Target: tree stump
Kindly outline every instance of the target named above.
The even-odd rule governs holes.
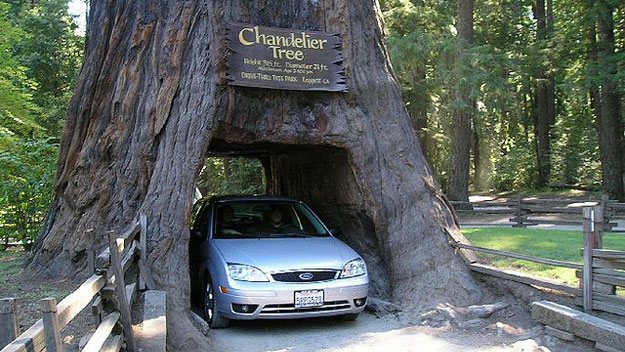
[[[311,204],[329,224],[342,226],[342,238],[360,252],[368,263],[373,282],[371,293],[399,304],[405,309],[424,308],[443,302],[466,306],[479,300],[482,291],[448,243],[444,228],[456,226],[451,209],[429,169],[407,113],[384,44],[381,13],[374,1],[347,0],[265,1],[120,1],[102,0],[91,2],[85,62],[69,107],[62,140],[55,187],[55,198],[29,267],[47,275],[70,275],[84,267],[91,244],[84,231],[93,227],[97,248],[104,248],[107,230],[123,230],[140,212],[148,217],[147,262],[157,288],[167,292],[167,340],[172,350],[195,350],[201,343],[205,350],[204,337],[192,327],[190,319],[188,260],[189,223],[197,176],[207,153],[225,151],[260,157],[271,180],[269,192],[299,198]],[[324,31],[341,35],[348,93],[286,91],[228,86],[225,77],[225,29],[228,22]]]

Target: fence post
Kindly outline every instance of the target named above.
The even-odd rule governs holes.
[[[592,270],[593,252],[595,242],[594,239],[594,210],[590,207],[583,207],[583,222],[584,244],[584,255],[583,278],[583,307],[585,312],[592,312],[593,306],[592,290],[593,290]]]
[[[147,274],[145,268],[146,259],[147,255],[147,220],[145,214],[140,214],[139,218],[140,228],[139,240],[140,248],[139,271],[138,282],[139,280],[139,285],[138,289],[142,291],[146,290],[146,282],[145,278]]]
[[[94,243],[95,243],[94,229],[90,228],[85,231],[87,235],[88,239],[88,244],[86,248],[88,257],[88,261],[89,269],[92,273],[95,273],[96,268],[95,261],[96,260],[95,247]]]
[[[14,298],[6,298],[0,300],[0,349],[12,342],[20,334],[18,320],[16,303]]]
[[[608,194],[602,194],[600,202],[600,206],[602,210],[603,220],[604,224],[603,231],[607,231],[609,232],[611,231],[610,218],[612,214],[610,213],[613,213],[609,210],[609,206],[608,204],[610,200]]]
[[[522,201],[522,197],[519,193],[516,198],[516,216],[515,221],[516,219],[516,224],[513,225],[513,227],[526,227],[523,223],[523,218]]]
[[[45,337],[46,352],[63,352],[62,342],[60,336],[60,331],[57,314],[57,303],[55,298],[46,298],[41,300],[41,307],[43,315],[43,321]]]
[[[603,248],[603,236],[605,221],[604,222],[605,208],[600,205],[594,207],[594,248],[599,249]]]
[[[115,278],[115,291],[120,305],[119,309],[121,314],[122,325],[124,334],[124,338],[126,342],[126,351],[133,352],[137,351],[133,330],[132,331],[131,313],[130,308],[126,294],[126,290],[124,280],[124,275],[116,241],[116,236],[114,232],[109,232],[109,240],[110,262]]]

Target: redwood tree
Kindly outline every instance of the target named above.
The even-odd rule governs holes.
[[[456,228],[451,210],[427,166],[404,105],[386,53],[379,9],[376,1],[347,0],[309,1],[123,1],[102,0],[92,1],[85,61],[67,116],[57,170],[54,200],[43,232],[35,248],[30,268],[46,275],[69,275],[86,271],[85,255],[92,246],[103,249],[106,231],[123,229],[141,212],[148,218],[148,267],[157,287],[168,292],[168,342],[172,351],[206,349],[204,338],[191,326],[189,318],[188,227],[196,181],[206,153],[212,150],[247,152],[262,150],[272,193],[294,196],[310,202],[330,222],[344,222],[343,237],[367,259],[373,281],[372,293],[412,308],[425,308],[442,301],[465,305],[480,299],[481,290],[463,263],[449,246],[444,227]],[[228,21],[271,26],[325,31],[341,35],[348,93],[282,91],[228,86],[225,77],[225,34]],[[93,229],[95,244],[84,234]]]
[[[447,193],[450,199],[458,201],[468,201],[469,174],[471,142],[471,124],[475,101],[471,97],[471,86],[465,79],[471,75],[466,69],[461,69],[459,82],[456,88],[456,100],[452,118],[451,147]],[[467,67],[467,52],[473,42],[473,22],[474,0],[459,0],[457,14],[457,66],[462,67]]]
[[[538,173],[537,186],[543,187],[548,184],[551,171],[551,128],[555,121],[555,85],[553,76],[549,73],[545,72],[547,68],[541,64],[537,67],[540,72],[536,72],[536,76],[534,80],[534,106],[534,128]],[[543,43],[547,39],[547,35],[553,26],[553,17],[551,4],[551,0],[548,0],[548,8],[546,13],[545,4],[545,0],[537,0],[533,6],[533,12],[536,23],[536,39],[538,43]]]
[[[625,183],[623,147],[623,130],[621,122],[621,102],[617,75],[618,71],[615,59],[615,44],[613,10],[609,1],[601,0],[595,0],[594,5],[596,11],[599,36],[599,47],[598,60],[600,71],[600,108],[595,110],[597,115],[600,156],[602,167],[602,175],[603,187],[609,194],[622,200],[625,199],[624,183]]]

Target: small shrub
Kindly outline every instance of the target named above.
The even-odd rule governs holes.
[[[40,231],[53,196],[53,185],[58,148],[58,144],[52,139],[26,141],[17,139],[11,147],[0,150],[0,203],[0,238],[3,244],[13,241],[21,241],[27,249],[37,237]]]

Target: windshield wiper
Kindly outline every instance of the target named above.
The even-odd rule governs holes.
[[[286,237],[311,237],[307,234],[297,233],[283,233],[278,235],[282,235]]]

